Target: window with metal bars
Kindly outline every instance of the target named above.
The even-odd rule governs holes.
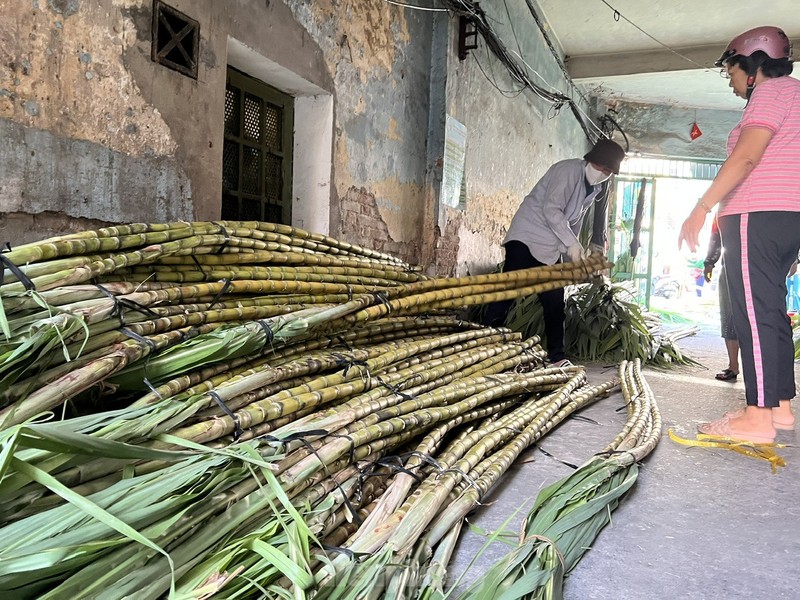
[[[291,224],[291,187],[293,132],[293,98],[241,72],[229,67],[226,88],[222,199],[221,218],[227,220],[252,220]]]
[[[200,30],[199,22],[189,17],[185,14],[159,0],[155,0],[153,8],[152,36],[151,55],[152,60],[195,79],[198,75],[198,61]]]

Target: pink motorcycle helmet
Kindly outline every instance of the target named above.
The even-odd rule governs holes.
[[[737,36],[729,43],[719,59],[715,62],[715,66],[722,67],[729,58],[736,55],[749,56],[758,51],[762,51],[768,56],[773,59],[791,58],[791,44],[788,37],[782,29],[772,26],[761,26],[749,30]]]

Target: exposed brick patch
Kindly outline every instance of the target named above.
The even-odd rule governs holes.
[[[379,251],[394,255],[412,264],[418,264],[420,256],[420,241],[409,242],[399,242],[391,238],[385,222],[381,219],[374,195],[370,194],[363,188],[359,189],[351,188],[340,200],[341,230],[340,237],[346,241]]]
[[[435,263],[428,274],[444,277],[453,276],[456,270],[458,253],[460,241],[458,233],[462,223],[464,216],[463,212],[442,207],[443,210],[447,210],[447,222],[444,234],[442,236],[440,231],[436,242]]]

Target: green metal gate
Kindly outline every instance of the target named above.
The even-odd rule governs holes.
[[[614,281],[631,281],[638,302],[649,307],[652,277],[655,186],[655,178],[641,177],[616,176],[614,183],[614,189],[610,205],[610,239],[609,256],[615,264],[612,273]],[[639,247],[634,260],[631,251],[631,244],[634,238],[634,227],[636,219],[636,212],[640,199],[642,207],[641,228],[639,234]]]

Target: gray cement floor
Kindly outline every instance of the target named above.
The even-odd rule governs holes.
[[[635,487],[612,516],[612,524],[605,528],[565,583],[565,600],[714,599],[800,599],[800,446],[796,432],[779,432],[778,441],[794,446],[778,451],[788,463],[773,476],[768,463],[719,449],[688,448],[674,443],[665,434],[670,427],[684,437],[693,437],[696,425],[744,404],[744,384],[715,381],[713,375],[727,364],[724,346],[715,329],[707,328],[695,337],[683,339],[680,346],[707,367],[665,372],[646,370],[646,377],[658,400],[664,420],[664,436],[654,453],[645,461]],[[505,527],[517,533],[540,488],[570,473],[571,469],[558,461],[580,464],[610,441],[624,424],[624,412],[615,412],[624,404],[619,392],[582,412],[600,424],[572,419],[541,441],[540,446],[559,460],[547,456],[535,448],[528,450],[476,513],[469,518],[472,524],[490,532],[499,529],[517,511]],[[463,536],[450,567],[450,583],[463,576],[455,589],[464,589],[509,550],[499,541],[486,548],[486,538],[470,530]],[[591,364],[588,369],[592,383],[610,379],[614,370]],[[483,548],[483,554],[473,562],[476,553]]]

